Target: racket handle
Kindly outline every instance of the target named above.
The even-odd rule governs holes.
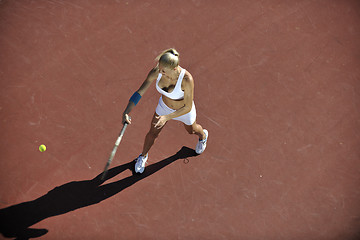
[[[118,146],[119,146],[121,140],[128,125],[128,123],[124,123],[124,125],[119,135],[119,136],[116,141],[115,145]]]

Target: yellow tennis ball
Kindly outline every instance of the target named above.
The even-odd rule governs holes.
[[[42,152],[46,151],[46,146],[43,144],[39,146],[39,151]]]

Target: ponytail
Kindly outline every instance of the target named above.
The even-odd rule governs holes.
[[[179,55],[180,55],[176,49],[172,48],[165,50],[158,56],[154,59],[160,63],[164,64],[164,65],[169,67],[173,67],[173,68],[178,66],[179,64]]]

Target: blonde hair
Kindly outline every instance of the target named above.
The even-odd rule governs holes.
[[[162,63],[161,64],[167,67],[174,68],[178,66],[179,64],[179,54],[177,50],[173,48],[171,48],[166,50],[165,50],[154,60],[158,61],[158,64]]]

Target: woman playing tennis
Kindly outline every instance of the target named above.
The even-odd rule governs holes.
[[[156,58],[157,66],[150,71],[147,77],[141,86],[132,96],[123,114],[123,123],[132,124],[128,115],[144,94],[152,83],[156,80],[156,88],[161,95],[155,112],[151,121],[151,126],[149,131],[146,136],[142,152],[136,160],[135,169],[135,173],[143,173],[145,168],[145,164],[148,158],[148,153],[165,124],[171,119],[183,122],[186,130],[191,134],[195,134],[199,137],[199,141],[196,146],[196,153],[200,154],[205,150],[209,132],[200,125],[196,123],[196,112],[195,105],[193,100],[194,96],[194,81],[191,74],[186,70],[179,66],[179,53],[172,48],[165,51]]]

